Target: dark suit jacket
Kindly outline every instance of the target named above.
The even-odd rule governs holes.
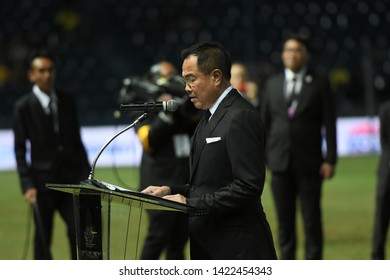
[[[196,154],[191,156],[191,178],[187,190],[187,204],[195,207],[199,210],[189,217],[189,226],[191,238],[195,238],[202,247],[207,250],[213,259],[276,259],[276,254],[270,229],[264,213],[261,201],[265,177],[265,131],[259,115],[255,108],[234,89],[233,89],[221,103],[206,127],[200,134],[197,143]],[[179,190],[174,188],[173,192]]]
[[[325,161],[334,165],[337,159],[336,134],[336,108],[334,96],[326,80],[308,71],[304,78],[298,101],[298,106],[294,116],[290,119],[287,113],[287,105],[284,96],[284,73],[281,73],[271,78],[266,84],[262,93],[261,113],[266,127],[267,135],[267,163],[270,169],[277,172],[285,171],[291,162],[297,168],[304,171],[313,172],[318,172],[320,165]],[[327,148],[324,156],[322,149],[324,138]],[[325,134],[323,138],[323,131]]]
[[[77,183],[87,178],[90,169],[86,152],[81,140],[77,115],[76,105],[71,95],[57,90],[58,104],[59,134],[55,134],[52,124],[35,95],[31,92],[18,100],[14,107],[14,121],[13,125],[14,133],[14,146],[16,157],[17,167],[20,178],[23,193],[29,188],[34,187],[41,191],[45,191],[45,183]],[[31,161],[26,159],[31,157]],[[30,149],[30,155],[27,154]],[[30,148],[28,148],[28,141]]]

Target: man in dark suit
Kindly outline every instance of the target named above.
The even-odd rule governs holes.
[[[385,259],[385,247],[390,218],[390,122],[390,101],[387,101],[381,106],[379,111],[380,129],[381,154],[377,174],[377,180],[376,201],[374,233],[372,248],[372,259],[381,260]]]
[[[264,88],[261,110],[267,133],[267,164],[272,173],[272,188],[278,217],[279,229],[279,242],[282,259],[296,259],[296,199],[300,199],[305,231],[306,242],[305,259],[321,259],[323,251],[323,234],[320,203],[323,179],[328,179],[333,176],[337,157],[336,144],[336,113],[333,93],[331,92],[327,81],[309,70],[307,66],[309,59],[309,51],[307,39],[299,35],[293,35],[284,40],[282,58],[285,67],[285,71],[269,79]],[[323,139],[326,144],[326,151],[323,155]]]
[[[67,225],[67,232],[71,247],[71,259],[77,259],[74,216],[72,195],[52,190],[45,187],[46,183],[77,183],[81,180],[87,178],[89,171],[89,162],[80,135],[76,106],[71,95],[54,88],[56,74],[54,58],[51,54],[43,51],[33,54],[28,73],[29,80],[34,84],[31,91],[16,102],[14,109],[14,146],[17,165],[22,191],[27,202],[34,206],[34,218],[36,227],[34,243],[34,259],[51,259],[50,246],[51,242],[54,213],[57,209]]]
[[[198,120],[197,113],[188,100],[180,103],[179,109],[175,112],[160,112],[157,114],[149,113],[148,117],[137,130],[137,134],[143,147],[142,157],[140,167],[140,191],[149,185],[164,184],[168,185],[175,184],[184,184],[188,182],[189,178],[189,167],[190,139],[196,127]],[[184,252],[188,239],[188,224],[187,217],[184,213],[173,211],[148,210],[149,224],[148,231],[141,254],[141,259],[152,260],[161,258],[161,254],[165,249],[165,259],[178,260],[185,258]],[[168,81],[173,75],[177,75],[177,71],[173,64],[167,61],[162,61],[151,67],[151,82],[166,80]],[[174,98],[168,91],[157,97],[157,101],[166,101]]]
[[[187,186],[150,186],[144,192],[193,206],[196,210],[189,213],[190,251],[191,259],[277,259],[271,231],[262,206],[261,199],[265,176],[265,131],[260,117],[255,108],[230,85],[230,75],[231,63],[230,56],[220,45],[212,43],[199,43],[182,52],[183,61],[182,74],[189,97],[196,108],[205,110],[205,116],[199,123],[192,140],[190,160],[190,180]]]

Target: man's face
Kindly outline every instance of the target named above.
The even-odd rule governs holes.
[[[53,61],[47,58],[42,58],[38,57],[33,60],[31,67],[28,74],[28,77],[30,81],[38,86],[40,90],[48,94],[49,94],[54,86],[55,78],[56,74]]]
[[[244,65],[238,64],[233,64],[231,68],[231,79],[230,81],[232,86],[241,91],[243,90],[248,79],[247,74],[246,67],[245,69]]]
[[[285,67],[291,70],[296,73],[300,71],[306,64],[308,62],[309,56],[308,52],[306,48],[303,44],[296,40],[292,39],[289,40],[285,42],[282,54],[282,60]]]
[[[197,65],[197,57],[192,55],[191,55],[183,61],[182,70],[182,76],[185,83],[185,89],[188,94],[191,101],[197,109],[202,109],[204,110],[210,108],[215,101],[218,97],[218,92],[212,74],[206,75],[199,71]]]

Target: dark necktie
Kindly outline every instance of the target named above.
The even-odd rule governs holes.
[[[58,116],[57,107],[52,97],[49,102],[49,107],[48,105],[49,110],[50,114],[49,112],[53,125],[53,126],[55,133],[58,133],[59,131],[59,127]]]
[[[194,142],[194,152],[195,152],[198,141],[198,139],[202,131],[206,126],[208,122],[211,115],[211,112],[207,109],[204,113],[200,123],[197,130],[196,130]]]
[[[296,77],[293,77],[291,81],[292,84],[291,89],[291,90],[288,95],[287,100],[288,115],[291,117],[294,115],[297,104],[298,99],[298,95],[296,93],[296,81],[297,81]]]

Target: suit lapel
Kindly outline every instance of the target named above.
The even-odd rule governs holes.
[[[307,102],[310,98],[309,93],[310,95],[311,89],[311,83],[313,83],[312,78],[314,76],[309,73],[308,73],[303,77],[301,90],[300,90],[298,98],[298,104],[295,113],[295,115],[299,114],[306,105]]]
[[[301,110],[304,104],[303,104],[306,98],[305,98],[307,91],[307,87],[303,80],[302,85],[302,86],[298,96],[298,101],[296,109],[294,115],[295,116],[300,113]]]
[[[277,99],[275,100],[275,104],[282,104],[281,106],[277,106],[281,111],[282,109],[282,114],[285,115],[286,118],[288,118],[288,112],[287,103],[285,95],[285,78],[284,74],[280,74],[276,80],[274,81],[276,82],[274,85],[273,92],[275,93],[273,97],[273,98]],[[272,93],[271,93],[272,95],[274,94]]]
[[[49,120],[46,113],[45,113],[44,109],[40,103],[38,99],[32,91],[30,94],[30,100],[29,102],[31,105],[33,112],[37,112],[37,113],[41,119],[43,119],[48,122]]]
[[[42,126],[44,126],[48,128],[49,129],[45,131],[54,131],[53,128],[53,124],[50,118],[50,116],[45,113],[44,109],[38,99],[32,91],[30,94],[29,103],[32,108],[31,112],[34,112],[32,116],[33,118],[36,113],[37,115],[37,116],[41,122]]]
[[[218,107],[216,111],[215,111],[206,127],[203,129],[198,137],[199,137],[195,154],[192,155],[190,160],[191,164],[191,179],[195,171],[200,159],[201,155],[206,144],[206,138],[210,137],[210,136],[218,124],[222,121],[223,117],[227,111],[228,107],[230,107],[233,102],[239,94],[236,90],[232,90],[225,98]]]
[[[203,119],[202,117],[198,124],[194,132],[194,134],[191,139],[191,144],[190,161],[190,170],[192,170],[192,168],[195,156],[195,151],[194,147],[195,147],[194,143],[196,136],[197,132],[199,129],[199,127],[203,121]],[[199,139],[198,140],[198,151],[200,148],[200,144],[201,140],[200,136],[202,135],[198,135]],[[203,149],[203,146],[202,147]]]

